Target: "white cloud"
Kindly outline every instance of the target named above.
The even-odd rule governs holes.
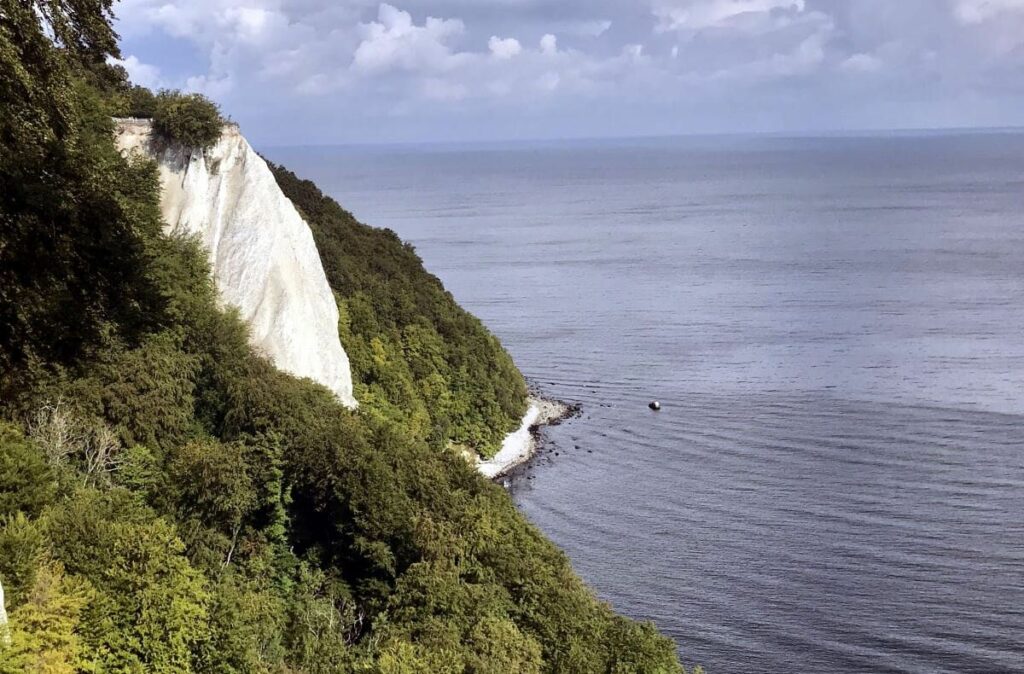
[[[805,0],[655,0],[653,10],[659,22],[658,29],[662,31],[698,31],[711,28],[740,27],[745,19],[758,19],[777,11],[793,13],[805,11]]]
[[[244,41],[258,43],[272,36],[273,32],[288,24],[287,17],[273,0],[249,0],[242,6],[231,0],[178,0],[172,3],[165,0],[124,0],[118,4],[119,30],[127,36],[157,28],[171,36],[193,40],[209,41],[216,37],[224,41]]]
[[[129,55],[123,59],[110,59],[110,62],[124,67],[133,83],[141,85],[148,88],[155,89],[160,88],[164,86],[159,67],[141,62],[135,55]]]
[[[776,51],[765,56],[726,67],[700,78],[710,82],[720,81],[752,83],[808,76],[813,74],[825,64],[827,59],[826,44],[830,38],[833,29],[830,23],[824,27],[808,35],[790,49],[785,51]]]
[[[551,34],[545,34],[541,39],[539,45],[541,53],[547,55],[554,55],[558,49],[556,36]]]
[[[510,59],[520,54],[522,50],[521,44],[514,38],[500,38],[493,36],[489,39],[488,46],[490,51],[495,58],[502,59]]]
[[[223,15],[225,20],[234,30],[235,39],[256,45],[263,44],[276,26],[287,21],[280,13],[257,7],[234,7],[226,10]]]
[[[188,91],[196,92],[204,94],[214,99],[221,98],[232,90],[234,83],[230,75],[226,75],[220,77],[204,75],[197,75],[186,79],[184,88]]]
[[[878,71],[882,68],[883,64],[882,60],[876,56],[866,53],[858,53],[850,56],[840,63],[839,67],[844,71],[858,73],[869,73]]]
[[[357,70],[368,72],[379,72],[395,69],[414,71],[445,70],[455,66],[459,58],[446,43],[448,39],[464,32],[464,23],[458,19],[439,19],[429,16],[422,26],[415,25],[410,14],[387,4],[380,4],[378,21],[360,25],[362,40],[353,54],[353,67]]]
[[[966,24],[978,24],[1008,12],[1024,12],[1024,0],[957,0],[954,9],[954,13],[958,20]]]

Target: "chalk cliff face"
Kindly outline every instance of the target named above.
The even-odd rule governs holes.
[[[338,337],[338,310],[309,227],[280,190],[270,170],[233,124],[226,126],[220,140],[211,150],[185,150],[168,146],[152,135],[150,122],[143,120],[118,120],[117,143],[124,152],[143,152],[158,161],[162,190],[162,213],[168,232],[198,235],[207,249],[220,300],[237,308],[250,327],[252,344],[282,370],[317,381],[332,390],[346,407],[355,408],[349,362]]]
[[[0,645],[6,645],[8,640],[7,625],[8,620],[5,605],[4,593],[2,584],[0,584]]]

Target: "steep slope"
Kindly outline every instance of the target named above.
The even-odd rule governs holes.
[[[484,457],[491,457],[501,448],[505,435],[514,431],[527,410],[525,381],[501,343],[479,320],[459,306],[437,277],[428,272],[412,246],[405,243],[392,231],[364,225],[310,181],[302,179],[284,167],[269,164],[283,194],[292,201],[310,225],[329,282],[338,299],[341,310],[340,334],[351,360],[357,396],[365,410],[398,421],[435,447],[469,448]]]
[[[115,139],[123,152],[140,152],[157,160],[162,189],[161,208],[169,233],[197,235],[206,248],[221,300],[237,309],[250,328],[252,345],[286,372],[311,379],[330,388],[347,407],[355,408],[349,362],[338,335],[338,310],[311,233],[291,202],[281,193],[267,165],[232,124],[225,127],[220,140],[209,151],[191,150],[170,146],[155,137],[148,120],[118,120]]]

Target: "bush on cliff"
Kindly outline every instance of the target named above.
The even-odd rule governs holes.
[[[178,91],[163,90],[156,94],[152,114],[154,131],[169,142],[190,148],[207,149],[213,146],[220,138],[224,121],[216,104],[201,94],[185,94]],[[135,95],[137,101],[142,97]]]
[[[125,106],[123,110],[118,112],[120,116],[148,119],[153,119],[157,114],[158,99],[149,88],[136,85],[129,88],[125,94]]]

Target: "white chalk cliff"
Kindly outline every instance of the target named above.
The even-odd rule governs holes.
[[[319,382],[334,392],[344,405],[355,408],[349,362],[338,336],[338,311],[311,232],[289,199],[281,192],[266,162],[258,156],[234,125],[226,125],[218,143],[208,151],[172,148],[153,136],[148,120],[117,120],[117,142],[123,152],[141,152],[157,160],[162,187],[161,207],[167,232],[197,235],[208,251],[214,277],[221,301],[237,307],[250,328],[252,345],[284,371]]]
[[[7,645],[9,642],[9,635],[7,629],[7,625],[8,619],[6,611],[4,593],[2,583],[0,583],[0,645]]]

